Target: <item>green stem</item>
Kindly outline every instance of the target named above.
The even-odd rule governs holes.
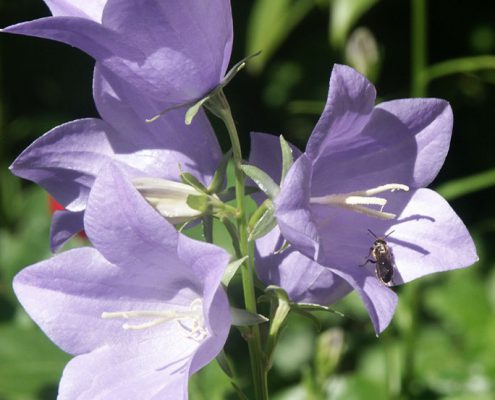
[[[257,308],[254,277],[254,251],[253,244],[248,242],[247,221],[247,216],[245,210],[245,175],[241,169],[242,155],[237,129],[234,122],[229,104],[223,92],[219,91],[210,101],[209,107],[218,117],[222,119],[227,129],[232,146],[233,156],[235,171],[235,188],[238,213],[237,221],[239,234],[239,246],[242,256],[248,256],[247,260],[241,267],[241,271],[245,305],[247,311],[257,314]],[[260,333],[258,325],[250,326],[250,332],[245,336],[248,343],[256,400],[268,400],[267,372],[266,364],[262,350]]]
[[[411,51],[412,80],[411,85],[411,95],[414,97],[425,97],[427,89],[426,69],[427,65],[427,38],[426,15],[426,0],[411,0],[411,13],[412,17],[411,26]]]

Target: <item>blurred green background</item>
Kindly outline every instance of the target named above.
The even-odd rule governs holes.
[[[397,289],[401,300],[393,322],[383,335],[376,339],[362,303],[352,294],[334,307],[346,316],[320,315],[322,322],[319,332],[308,320],[292,316],[280,342],[269,378],[274,399],[441,399],[458,400],[495,399],[495,252],[492,245],[495,231],[495,160],[492,156],[495,145],[495,1],[472,0],[468,2],[448,0],[232,0],[235,28],[234,62],[262,48],[263,53],[226,88],[247,154],[249,130],[282,134],[302,149],[324,105],[332,63],[348,63],[366,74],[375,84],[381,100],[416,96],[441,97],[451,102],[456,120],[449,158],[433,186],[444,195],[467,224],[476,241],[480,260],[473,268],[431,276]],[[80,51],[58,43],[32,38],[0,35],[0,400],[55,399],[58,380],[68,357],[51,344],[20,309],[10,287],[13,275],[25,266],[48,257],[49,213],[46,192],[10,175],[7,167],[28,144],[52,127],[75,118],[96,116],[91,90],[93,61]],[[191,380],[190,391],[192,400],[236,399],[235,393],[214,362]],[[0,0],[0,27],[50,14],[41,0]],[[244,386],[249,384],[244,342],[235,331],[226,351],[237,362]],[[227,147],[226,138],[221,136],[222,146]]]

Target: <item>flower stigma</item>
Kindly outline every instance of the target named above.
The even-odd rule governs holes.
[[[394,183],[390,183],[369,189],[342,194],[334,194],[323,196],[310,198],[310,203],[315,204],[328,205],[332,205],[340,207],[381,219],[387,220],[397,218],[396,214],[384,212],[383,209],[387,203],[387,199],[380,197],[375,197],[377,194],[389,191],[392,192],[400,190],[405,192],[409,191],[409,187],[407,185]],[[379,210],[369,207],[371,206],[380,206]]]
[[[141,330],[151,328],[169,321],[176,321],[181,328],[186,332],[186,337],[190,338],[196,341],[200,342],[208,336],[208,331],[205,325],[203,313],[203,301],[199,298],[192,301],[188,310],[146,311],[130,311],[104,312],[100,315],[102,319],[113,319],[122,318],[126,320],[137,319],[148,319],[148,321],[138,324],[131,324],[126,322],[121,326],[125,330]]]

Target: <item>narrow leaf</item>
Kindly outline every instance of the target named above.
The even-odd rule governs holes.
[[[210,184],[208,189],[208,193],[216,193],[222,189],[224,185],[226,176],[226,172],[229,161],[232,155],[232,150],[229,150],[223,157],[218,167]]]
[[[200,192],[207,193],[207,190],[205,186],[193,175],[187,172],[181,172],[180,177],[182,182],[191,186]]]
[[[289,145],[282,135],[280,135],[279,140],[280,138],[280,142],[282,157],[282,172],[281,177],[280,184],[281,186],[283,182],[288,171],[292,165],[293,163],[293,156],[291,147]]]
[[[254,181],[257,185],[269,198],[273,199],[279,193],[280,189],[270,176],[260,169],[254,166],[250,165],[242,165],[241,168],[246,175]]]
[[[298,310],[311,311],[323,311],[339,315],[340,316],[344,317],[344,314],[338,311],[327,306],[323,306],[318,304],[306,303],[291,303],[291,308],[295,310],[298,309]]]
[[[194,104],[186,111],[185,118],[185,122],[186,126],[191,124],[193,119],[197,114],[201,108],[201,107],[205,102],[209,100],[209,96],[206,96]]]
[[[439,194],[440,194],[448,200],[453,200],[465,195],[481,190],[495,186],[495,169],[491,169],[477,174],[447,182],[436,188]]]
[[[277,226],[277,221],[275,216],[274,207],[268,207],[263,214],[254,226],[253,230],[249,233],[248,241],[256,240],[264,236],[273,230]]]
[[[259,314],[252,313],[246,310],[233,307],[231,309],[232,325],[237,326],[246,326],[257,325],[269,321],[269,319]]]
[[[248,258],[248,256],[246,256],[242,258],[234,261],[228,264],[228,265],[222,279],[222,284],[227,288],[231,280],[232,279],[239,268]]]

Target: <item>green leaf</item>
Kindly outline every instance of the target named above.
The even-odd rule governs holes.
[[[261,324],[269,321],[270,320],[262,315],[253,313],[246,310],[233,307],[230,307],[232,320],[232,325],[237,326],[248,326]]]
[[[183,183],[191,186],[200,192],[207,193],[207,189],[206,188],[195,176],[187,172],[181,172],[180,176],[181,180]]]
[[[291,303],[291,308],[306,311],[323,311],[339,315],[340,316],[344,317],[344,314],[329,307],[320,305],[319,304],[305,303]]]
[[[261,55],[248,64],[248,69],[252,72],[257,73],[261,71],[266,63],[294,29],[312,9],[315,5],[315,1],[311,0],[257,0],[254,5],[248,23],[248,28],[246,50],[248,55],[262,49]]]
[[[216,193],[222,189],[226,180],[226,171],[230,160],[232,156],[232,150],[229,150],[223,157],[218,167],[210,184],[208,189],[208,193]]]
[[[277,226],[277,221],[275,215],[275,211],[273,206],[266,208],[265,211],[255,224],[252,231],[249,233],[248,241],[256,240],[264,236],[273,230]]]
[[[248,258],[248,256],[246,256],[242,258],[229,263],[224,274],[222,278],[222,284],[227,288],[231,280],[232,279],[239,268]]]
[[[269,198],[273,199],[278,194],[280,190],[279,186],[275,183],[271,177],[263,171],[255,166],[245,164],[240,167],[246,175],[254,181],[257,185]]]
[[[265,291],[267,295],[271,295],[272,299],[272,309],[270,321],[270,325],[266,347],[266,354],[268,359],[270,360],[277,343],[279,334],[291,309],[288,295],[283,289],[274,285],[269,285]]]
[[[292,150],[287,141],[286,141],[282,135],[280,135],[279,140],[280,138],[280,142],[282,157],[282,171],[280,183],[281,186],[285,178],[286,174],[292,165],[293,163],[293,157]]]
[[[370,8],[376,4],[379,0],[333,0],[331,3],[329,32],[330,42],[335,48],[343,48],[346,42],[349,32],[358,19],[366,13]]]
[[[447,200],[453,200],[468,194],[481,190],[495,186],[495,168],[481,173],[458,179],[446,182],[435,189]]]
[[[186,126],[191,124],[193,119],[197,114],[201,108],[204,103],[208,101],[210,97],[206,96],[195,103],[189,108],[187,110],[185,116],[185,122]]]

